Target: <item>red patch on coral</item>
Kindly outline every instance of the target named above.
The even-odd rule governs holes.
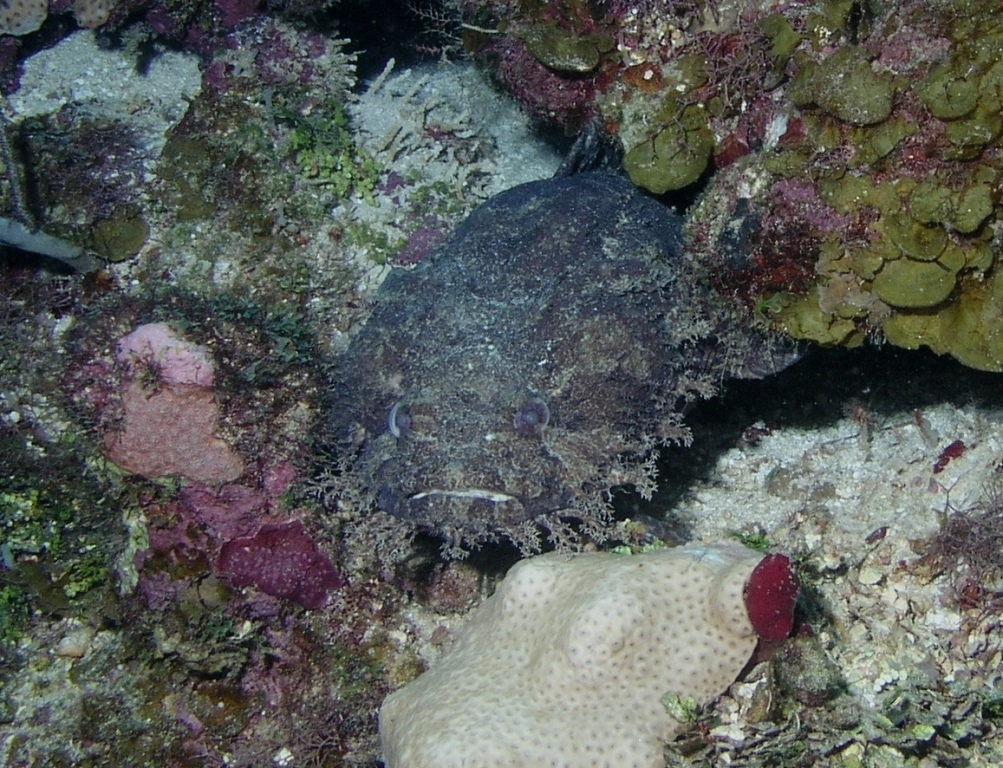
[[[733,163],[750,152],[750,147],[744,132],[740,133],[736,132],[729,134],[720,142],[716,150],[713,160],[715,168],[719,169],[724,168]]]
[[[818,234],[803,220],[795,217],[783,218],[773,216],[764,220],[748,237],[747,263],[739,268],[721,270],[714,278],[715,288],[724,295],[736,297],[752,308],[760,300],[781,292],[804,294],[815,281],[815,266],[818,256]]]
[[[638,65],[628,67],[623,70],[621,77],[623,82],[645,93],[657,93],[662,87],[663,78],[660,66],[650,62],[646,62]]]
[[[325,554],[320,551],[314,541],[306,534],[300,521],[290,523],[263,525],[254,536],[237,538],[223,544],[216,565],[217,573],[234,587],[240,588],[252,585],[269,595],[294,601],[308,609],[320,608],[326,603],[328,593],[344,585],[344,581]]]
[[[779,146],[784,147],[797,147],[801,145],[806,138],[807,134],[803,121],[797,118],[789,120],[786,131],[780,137],[778,141]]]
[[[800,586],[789,557],[779,554],[766,555],[757,565],[745,586],[744,599],[750,621],[757,635],[764,641],[781,641],[790,634],[793,626],[793,613]]]

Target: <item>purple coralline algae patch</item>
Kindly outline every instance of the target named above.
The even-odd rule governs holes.
[[[445,239],[445,232],[432,226],[423,226],[410,234],[404,246],[395,257],[395,263],[401,266],[410,266],[418,263],[436,246]]]
[[[241,588],[252,585],[271,596],[291,600],[308,609],[318,609],[326,603],[330,592],[343,586],[343,580],[329,559],[306,533],[300,520],[286,523],[264,525],[253,536],[236,538],[223,545],[216,563],[217,574],[234,587]]]

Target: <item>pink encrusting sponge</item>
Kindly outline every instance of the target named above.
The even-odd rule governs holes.
[[[387,768],[523,768],[530,765],[554,768],[663,768],[663,745],[681,728],[664,702],[677,698],[707,703],[727,689],[748,662],[761,638],[775,641],[790,631],[798,584],[789,559],[781,555],[763,555],[732,543],[657,550],[641,554],[550,554],[523,560],[512,568],[493,596],[471,613],[453,645],[430,670],[386,698],[380,710],[380,736]]]
[[[763,641],[778,641],[787,637],[792,630],[794,610],[800,586],[789,557],[779,554],[771,554],[763,558],[753,570],[745,587],[744,594],[745,604],[749,619],[756,633]]]

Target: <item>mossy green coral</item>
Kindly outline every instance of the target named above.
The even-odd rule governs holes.
[[[808,157],[803,172],[816,175],[819,196],[838,214],[867,223],[867,236],[850,241],[840,230],[823,234],[820,250],[835,255],[819,263],[819,276],[831,278],[818,293],[825,301],[809,294],[788,302],[773,322],[798,338],[844,345],[857,343],[861,331],[879,324],[889,342],[906,347],[928,346],[980,369],[1001,370],[1001,356],[995,328],[998,296],[994,275],[994,229],[1001,170],[997,156],[986,152],[1003,134],[1001,95],[1003,91],[1003,23],[984,18],[964,35],[955,30],[951,50],[926,72],[909,78],[883,70],[863,48],[845,45],[823,60],[801,48],[795,55],[796,72],[787,93],[805,111],[806,145],[821,153],[843,148],[845,155],[829,155],[824,166]],[[844,312],[839,291],[855,292],[854,312]],[[916,108],[929,112],[928,123],[916,122]],[[919,160],[921,172],[906,169]]]
[[[350,245],[364,248],[368,259],[378,265],[384,265],[400,252],[406,243],[406,238],[394,238],[385,231],[379,230],[366,223],[350,224],[345,230],[345,242]]]
[[[945,129],[945,134],[949,145],[945,150],[944,154],[947,159],[964,160],[975,159],[980,155],[981,151],[1003,133],[1003,116],[989,108],[980,108],[970,117],[948,123]]]
[[[714,138],[708,124],[707,108],[700,104],[688,104],[673,96],[669,96],[655,117],[656,123],[660,126],[652,136],[627,151],[622,164],[633,182],[657,194],[685,187],[697,181],[706,169],[714,148]]]
[[[854,47],[844,46],[819,63],[804,55],[797,58],[798,73],[790,84],[788,95],[796,105],[803,106],[815,104],[843,121],[853,125],[870,125],[886,120],[891,113],[894,102],[894,84],[891,77],[875,69],[864,53]]]
[[[976,184],[962,190],[955,196],[953,215],[949,223],[958,231],[964,234],[974,233],[992,214],[995,206],[993,192],[987,184]]]
[[[515,16],[502,22],[501,27],[513,26],[512,32],[522,40],[531,56],[546,67],[557,72],[579,74],[591,73],[598,68],[603,54],[612,50],[616,42],[613,28],[601,5],[584,0],[566,0],[560,3],[550,3],[543,0],[525,0],[519,3]]]
[[[934,117],[944,120],[950,120],[963,117],[971,113],[979,102],[979,75],[973,72],[966,73],[957,71],[952,61],[935,67],[918,86],[916,90],[922,102]]]
[[[760,28],[770,43],[769,54],[775,63],[783,64],[797,48],[802,38],[794,29],[788,20],[781,13],[773,13],[765,18],[760,24]]]
[[[534,25],[522,36],[531,55],[545,66],[558,72],[583,73],[590,72],[598,67],[602,52],[610,50],[613,46],[612,36],[598,32],[580,35],[573,30],[559,27],[553,22]]]
[[[933,307],[945,300],[951,293],[955,286],[957,272],[936,261],[922,261],[906,258],[886,262],[874,279],[873,288],[879,298],[894,307],[907,308]]]
[[[700,91],[708,82],[708,61],[701,55],[690,54],[678,57],[662,74],[662,87],[654,101],[629,95],[618,105],[622,112],[618,119],[622,120],[620,135],[625,149],[623,166],[634,183],[657,194],[686,187],[699,179],[707,168],[715,146],[715,140],[709,124],[712,115],[709,101],[698,98]]]
[[[883,229],[888,238],[898,247],[905,256],[920,261],[935,261],[944,251],[949,241],[945,230],[937,226],[927,226],[916,221],[906,213],[898,212],[889,215],[883,219]]]
[[[624,159],[624,166],[633,182],[657,194],[684,187],[698,180],[706,168],[713,149],[713,137],[708,127],[704,125],[688,131],[680,126],[670,126],[657,133],[653,140],[637,146],[628,151]]]
[[[984,281],[967,280],[957,299],[937,313],[896,313],[884,322],[882,328],[888,340],[899,346],[910,348],[925,346],[940,354],[948,353],[970,367],[991,371],[1003,371],[1003,277],[996,273]]]
[[[826,346],[836,345],[855,346],[863,342],[863,336],[851,319],[839,317],[823,312],[814,296],[790,296],[786,304],[776,315],[774,324],[794,338],[808,340]]]

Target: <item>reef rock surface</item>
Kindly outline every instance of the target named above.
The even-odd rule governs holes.
[[[485,541],[509,537],[525,551],[538,550],[542,531],[562,545],[575,537],[570,521],[583,522],[586,533],[601,536],[609,520],[607,492],[611,486],[628,483],[651,489],[651,449],[662,442],[689,440],[681,417],[687,402],[712,394],[724,377],[766,375],[791,361],[790,348],[773,351],[743,315],[711,289],[706,264],[692,263],[682,246],[682,219],[616,174],[586,173],[524,184],[500,194],[476,209],[451,237],[412,271],[395,270],[378,289],[373,313],[340,362],[333,388],[331,428],[345,456],[352,456],[348,482],[367,503],[446,540],[446,553],[458,556]]]

